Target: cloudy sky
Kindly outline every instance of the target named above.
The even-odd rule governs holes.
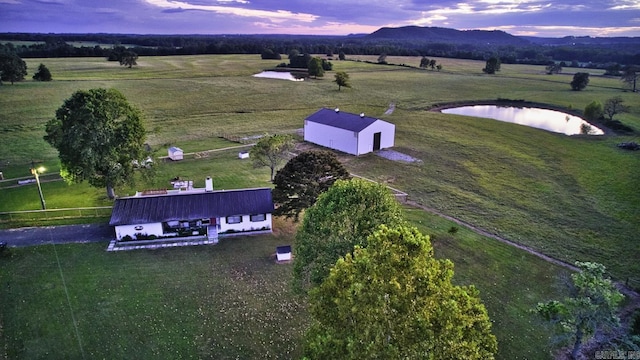
[[[337,0],[0,0],[0,32],[86,33],[185,34],[258,34],[262,33],[281,34],[343,35],[355,33],[370,33],[382,27],[395,27],[411,25],[445,27],[463,30],[467,29],[502,30],[515,35],[559,37],[570,35],[581,36],[640,36],[640,0]]]

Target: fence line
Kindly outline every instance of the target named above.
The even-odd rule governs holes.
[[[69,219],[78,218],[94,218],[98,217],[109,216],[113,206],[103,206],[101,207],[88,207],[66,208],[58,209],[36,210],[11,211],[9,212],[0,212],[0,223],[5,223],[14,221],[51,220]]]

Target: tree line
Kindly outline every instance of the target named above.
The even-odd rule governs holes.
[[[294,49],[301,53],[320,54],[335,54],[342,52],[347,55],[378,55],[384,53],[391,56],[422,56],[485,60],[492,56],[498,57],[502,63],[514,64],[515,63],[545,65],[553,61],[561,61],[574,62],[580,66],[595,68],[605,68],[613,64],[640,64],[640,45],[629,44],[622,47],[616,44],[592,44],[547,46],[533,43],[525,46],[505,45],[437,43],[414,39],[398,40],[374,40],[361,36],[313,36],[291,35],[187,35],[182,36],[150,35],[82,34],[22,34],[6,33],[0,35],[5,44],[0,44],[0,49],[17,53],[22,58],[68,57],[109,57],[113,47],[125,45],[127,49],[141,56],[191,55],[206,54],[261,54],[267,49],[276,54],[288,54]],[[72,46],[69,42],[93,42],[95,45]],[[31,41],[36,43],[17,45],[11,42]]]

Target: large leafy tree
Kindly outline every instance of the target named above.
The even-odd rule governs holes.
[[[268,166],[270,169],[270,180],[273,182],[276,168],[289,157],[289,153],[295,146],[294,140],[290,135],[280,134],[269,135],[267,134],[259,139],[255,146],[250,151],[250,155],[252,159],[255,167],[259,167]]]
[[[129,50],[125,50],[121,55],[119,62],[121,66],[126,66],[131,69],[133,65],[137,65],[137,63],[138,55],[134,52]]]
[[[314,58],[311,58],[308,64],[308,70],[309,76],[312,76],[316,78],[325,76],[324,75],[324,71],[322,59],[321,59],[317,57],[312,57]]]
[[[24,78],[27,74],[27,65],[19,56],[14,53],[8,52],[0,52],[0,85],[2,81],[9,81],[12,85],[16,82],[24,80]]]
[[[306,211],[303,218],[302,224],[296,234],[296,241],[294,263],[294,286],[299,289],[306,289],[318,285],[326,278],[330,269],[340,257],[352,251],[355,245],[365,246],[367,237],[381,224],[400,224],[404,222],[401,207],[391,192],[383,185],[359,179],[338,180],[325,192],[321,194],[315,204]]]
[[[573,91],[580,91],[584,89],[588,85],[589,81],[589,73],[583,72],[577,72],[579,73],[575,73],[573,78],[570,84]]]
[[[554,300],[546,303],[539,303],[534,311],[552,325],[559,341],[563,343],[568,341],[573,343],[570,355],[572,359],[578,359],[584,340],[595,333],[599,329],[610,329],[619,326],[619,319],[617,315],[617,309],[624,296],[619,292],[611,280],[605,277],[605,268],[602,264],[587,262],[575,262],[580,271],[572,274],[569,289],[570,296],[561,301]]]
[[[310,292],[310,310],[313,320],[312,324],[306,335],[305,356],[313,359],[493,359],[497,349],[497,341],[491,330],[491,323],[486,310],[479,298],[479,292],[472,286],[454,286],[451,281],[454,273],[452,261],[444,259],[435,259],[429,237],[421,234],[417,229],[405,227],[387,227],[383,225],[368,238],[366,249],[356,245],[354,252],[338,260],[325,281]]]
[[[500,71],[501,63],[499,58],[495,57],[490,57],[486,62],[485,66],[486,67],[481,70],[485,73],[490,74],[494,74],[499,71]]]
[[[47,122],[45,140],[58,150],[61,164],[61,174],[67,181],[74,182],[88,181],[93,187],[105,187],[109,198],[115,198],[115,187],[133,181],[135,160],[140,162],[144,156],[144,144],[146,133],[143,125],[141,112],[130,104],[117,89],[95,89],[77,91],[57,110],[54,118]]]
[[[305,151],[289,160],[283,168],[278,171],[274,179],[273,200],[278,205],[273,214],[280,216],[292,217],[297,221],[301,212],[315,203],[319,195],[329,189],[337,179],[350,179],[349,173],[332,152],[326,151]]]
[[[349,76],[346,72],[340,71],[339,71],[334,75],[335,79],[334,81],[339,87],[339,92],[341,89],[341,87],[346,87],[350,89],[351,85],[349,81]]]
[[[45,65],[41,63],[38,67],[38,68],[37,72],[33,75],[33,79],[37,81],[50,81],[52,80],[52,76],[49,70]]]

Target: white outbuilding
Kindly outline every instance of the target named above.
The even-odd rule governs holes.
[[[168,150],[168,157],[172,160],[176,161],[177,160],[183,160],[183,156],[184,156],[183,150],[177,147],[170,147]]]
[[[331,109],[323,108],[306,118],[304,122],[304,140],[322,146],[354,155],[361,155],[385,148],[394,147],[395,129],[395,124],[361,114],[355,114]]]

